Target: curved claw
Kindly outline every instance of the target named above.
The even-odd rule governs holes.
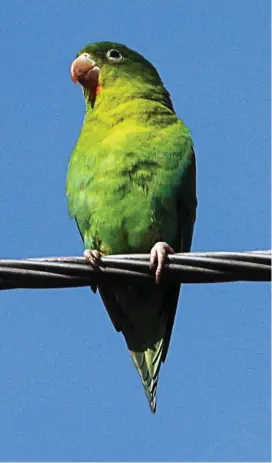
[[[91,266],[95,268],[100,266],[101,264],[101,259],[102,253],[101,253],[97,250],[84,249],[84,257],[87,259]]]
[[[165,242],[158,242],[152,247],[150,255],[150,266],[151,270],[156,268],[155,279],[157,285],[160,281],[161,276],[166,259],[167,255],[169,254],[173,254],[175,253],[171,246],[169,245]]]

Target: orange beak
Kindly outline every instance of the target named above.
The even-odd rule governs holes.
[[[95,94],[98,86],[98,81],[100,69],[96,64],[94,60],[93,61],[88,53],[83,53],[77,58],[73,61],[70,72],[71,78],[75,84],[79,83],[85,87],[92,95]]]

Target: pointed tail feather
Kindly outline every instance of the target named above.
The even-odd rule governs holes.
[[[137,285],[106,287],[99,285],[99,290],[110,317],[117,331],[121,331],[125,339],[131,355],[134,364],[139,374],[152,412],[155,413],[156,409],[156,402],[157,388],[161,363],[165,360],[169,344],[177,304],[179,289],[179,285],[175,284],[159,285],[150,286],[141,284]]]
[[[158,380],[159,376],[159,372],[161,364],[164,340],[162,339],[154,345],[154,349],[149,348],[143,352],[138,352],[130,351],[132,359],[137,370],[141,378],[151,411],[154,413],[156,412],[156,399]]]

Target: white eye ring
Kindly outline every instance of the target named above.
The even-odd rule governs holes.
[[[122,54],[116,49],[110,49],[106,54],[107,59],[111,62],[114,63],[119,63],[123,58]]]

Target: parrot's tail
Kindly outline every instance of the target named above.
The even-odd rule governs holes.
[[[180,285],[175,284],[159,285],[141,285],[116,286],[112,287],[104,285],[99,285],[99,290],[110,317],[117,331],[121,331],[124,336],[134,364],[139,374],[152,412],[156,412],[156,399],[157,387],[161,363],[165,361],[167,353],[173,325],[178,298]]]
[[[155,345],[155,349],[148,348],[145,352],[138,352],[130,351],[132,359],[137,370],[141,378],[151,411],[155,414],[156,408],[156,397],[159,374],[161,364],[163,348],[164,340],[162,339]]]

